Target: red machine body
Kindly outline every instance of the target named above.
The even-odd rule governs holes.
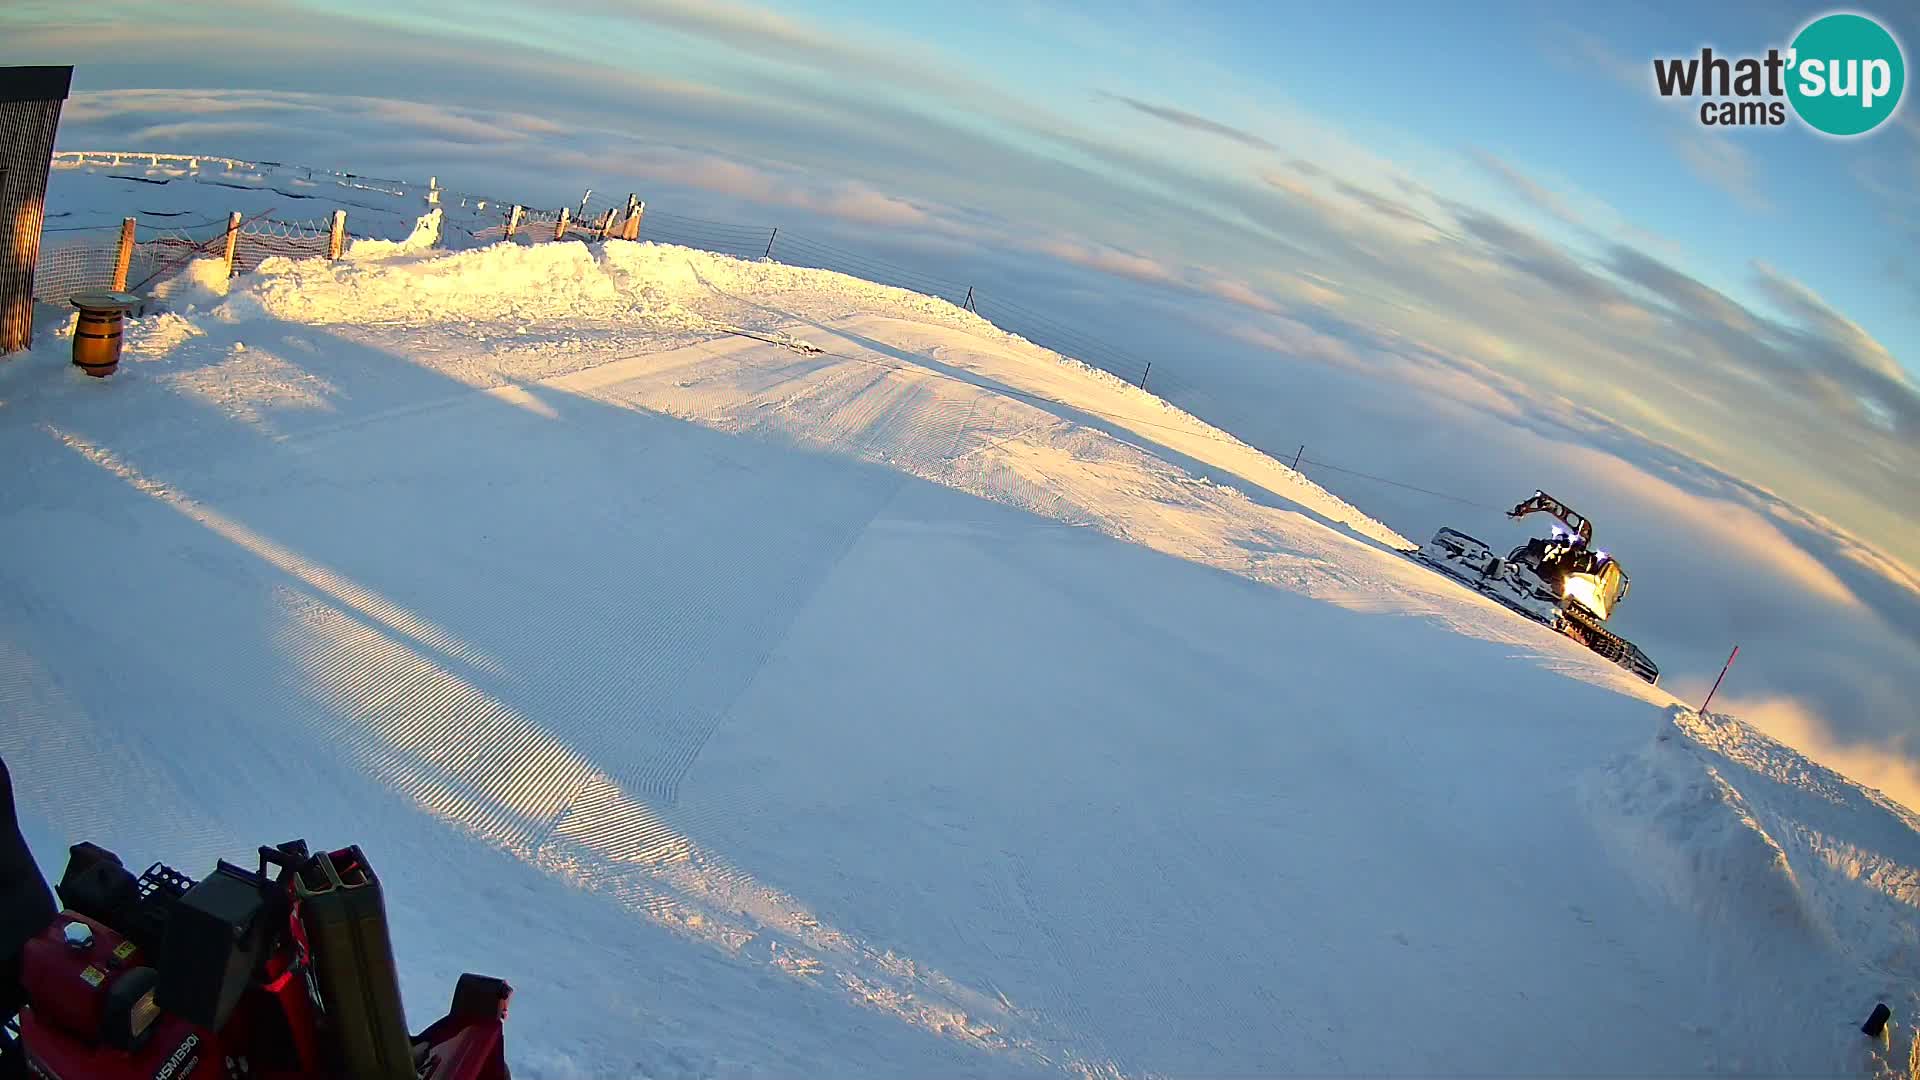
[[[268,950],[218,1029],[203,1026],[163,1009],[155,1001],[158,958],[99,919],[65,909],[22,949],[21,980],[28,1002],[19,1017],[19,1041],[30,1076],[56,1080],[340,1080],[337,1024],[330,1026],[296,903],[274,909],[279,921]],[[510,1080],[504,1057],[504,1024],[511,988],[500,980],[470,974],[461,976],[450,1012],[412,1039],[412,1075],[426,1080]],[[174,942],[161,949],[173,962]]]
[[[121,1003],[114,991],[137,979],[140,972],[152,973],[146,951],[94,919],[65,910],[23,951],[22,980],[30,1003],[20,1016],[21,1041],[30,1072],[50,1080],[141,1078],[145,1080],[196,1080],[243,1075],[271,1080],[326,1076],[318,1048],[316,1019],[305,982],[290,971],[284,954],[270,956],[266,976],[218,1032],[161,1011],[152,1002],[152,980],[146,980],[143,1000]],[[106,1033],[117,1008],[125,1019],[141,1018],[149,1022],[121,1041]],[[78,948],[67,941],[68,927],[79,923],[93,931],[92,945]]]
[[[56,1080],[75,1080],[79,1078],[185,1080],[228,1080],[222,1064],[225,1054],[219,1038],[175,1017],[163,1016],[151,1030],[151,1037],[143,1049],[131,1052],[114,1050],[77,1037],[50,1024],[29,1010],[20,1017],[21,1039],[30,1075]],[[261,1080],[275,1080],[300,1074],[257,1072]]]
[[[53,921],[36,936],[25,943],[20,954],[22,984],[33,989],[36,1015],[46,1023],[79,1036],[106,1038],[106,1017],[113,1000],[151,988],[152,972],[138,946],[111,929],[91,919],[70,913]]]

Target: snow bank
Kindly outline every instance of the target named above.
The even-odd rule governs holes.
[[[153,299],[164,307],[190,313],[215,307],[228,295],[233,286],[223,257],[204,257],[192,260],[178,273],[156,284],[152,292]]]
[[[441,239],[444,211],[437,208],[420,217],[408,237],[397,242],[371,238],[354,238],[342,256],[360,261],[387,258],[398,255],[419,254],[430,251],[438,246]]]
[[[1250,446],[1112,375],[1027,342],[946,301],[828,271],[732,257],[652,242],[500,244],[453,253],[384,252],[380,257],[337,262],[273,260],[238,283],[217,316],[228,321],[267,318],[320,326],[388,325],[421,329],[456,327],[488,337],[525,336],[530,330],[564,334],[575,341],[598,334],[736,333],[741,329],[798,343],[809,327],[797,312],[819,312],[825,319],[860,313],[964,332],[969,338],[1009,349],[1024,365],[996,374],[1022,390],[1073,397],[1157,441],[1175,432],[1182,450],[1222,466],[1232,475],[1300,501],[1360,536],[1400,551],[1414,546],[1392,530]],[[555,374],[566,365],[539,367],[542,375]],[[929,344],[934,355],[951,346]]]
[[[1849,1071],[1889,1077],[1908,1075],[1907,1050],[1861,1040],[1857,1031],[1805,1017],[1756,1023],[1783,989],[1774,983],[1778,971],[1799,971],[1809,998],[1848,1003],[1862,1020],[1876,1001],[1893,1001],[1912,1041],[1920,963],[1920,819],[1902,806],[1821,766],[1736,718],[1674,706],[1641,747],[1587,774],[1580,786],[1591,820],[1622,872],[1645,892],[1692,916],[1693,947],[1707,956],[1700,988],[1724,1023],[1744,1033],[1752,1047],[1740,1063],[1743,1072],[1790,1073],[1798,1069],[1781,1039],[1818,1048]]]
[[[313,258],[267,268],[245,280],[222,314],[235,319],[263,317],[316,325],[357,324],[370,321],[426,325],[438,322],[538,322],[617,318],[632,311],[634,302],[619,291],[582,244],[552,244],[527,247],[499,244],[454,254],[411,254],[390,250],[375,258],[329,262]]]

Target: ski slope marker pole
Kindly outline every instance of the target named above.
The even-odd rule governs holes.
[[[1733,649],[1720,675],[1716,680],[1699,711],[1701,715],[1705,715],[1713,697],[1738,653],[1738,644]]]

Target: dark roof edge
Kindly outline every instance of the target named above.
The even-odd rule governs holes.
[[[21,66],[17,67],[0,67],[0,103],[9,102],[65,100],[70,93],[73,66]]]

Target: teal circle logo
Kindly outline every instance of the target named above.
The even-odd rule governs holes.
[[[1859,14],[1835,13],[1816,19],[1800,31],[1790,46],[1788,96],[1796,113],[1810,126],[1831,136],[1855,136],[1872,130],[1893,115],[1903,94],[1905,79],[1904,58],[1897,39],[1877,22]]]

